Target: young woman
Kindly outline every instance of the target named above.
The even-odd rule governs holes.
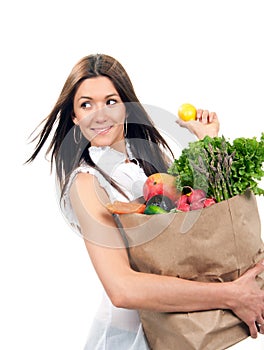
[[[259,263],[234,282],[222,283],[205,283],[183,280],[178,278],[137,272],[131,269],[126,250],[112,217],[105,205],[110,200],[133,201],[142,195],[142,187],[146,177],[155,172],[166,172],[172,158],[169,146],[154,125],[144,108],[139,102],[127,73],[118,61],[107,55],[97,54],[84,57],[73,68],[52,111],[43,122],[42,131],[35,137],[38,141],[29,162],[34,160],[52,132],[53,136],[47,150],[55,164],[61,197],[62,209],[73,227],[82,235],[91,260],[105,290],[104,299],[96,317],[87,342],[86,349],[116,349],[133,350],[148,349],[137,310],[146,309],[164,312],[190,311],[214,309],[230,309],[248,325],[252,337],[257,337],[257,324],[264,333],[264,292],[260,290],[255,279],[258,274],[264,270],[264,265]],[[216,136],[219,130],[218,116],[205,110],[197,110],[197,120],[189,122],[179,122],[181,126],[186,127],[201,140],[205,135]]]

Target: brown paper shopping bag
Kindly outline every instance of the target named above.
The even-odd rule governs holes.
[[[264,248],[261,236],[260,220],[255,196],[249,191],[242,195],[237,196],[204,209],[186,213],[174,213],[154,215],[128,214],[119,216],[119,226],[127,242],[131,266],[137,271],[174,276],[190,280],[222,282],[234,280],[257,262],[264,257]],[[141,310],[140,315],[144,330],[151,349],[156,350],[220,350],[225,349],[247,337],[249,334],[247,326],[229,310],[214,310],[185,313],[164,313]],[[257,277],[261,288],[264,286],[264,274]]]

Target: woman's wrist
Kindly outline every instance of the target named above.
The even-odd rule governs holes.
[[[225,282],[220,285],[223,287],[223,297],[222,301],[223,305],[221,308],[223,309],[227,309],[234,310],[236,306],[236,301],[238,300],[239,296],[239,291],[236,284],[232,282]]]
[[[199,128],[199,126],[196,130],[194,129],[193,131],[195,135],[196,135],[199,140],[204,139],[204,137],[208,136],[212,138],[217,137],[219,132],[219,128],[217,127],[208,129],[206,128]]]

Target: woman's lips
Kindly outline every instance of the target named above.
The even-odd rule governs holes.
[[[96,134],[100,134],[100,135],[108,133],[108,132],[112,127],[113,126],[110,126],[106,127],[96,128],[92,128],[90,129],[96,133]]]

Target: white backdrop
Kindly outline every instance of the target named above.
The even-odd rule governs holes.
[[[94,314],[100,299],[100,287],[82,241],[68,226],[58,208],[53,178],[49,172],[49,164],[42,154],[32,166],[21,165],[32,151],[32,146],[27,144],[27,137],[35,127],[50,111],[73,65],[82,57],[91,53],[106,53],[115,57],[124,65],[132,80],[138,96],[142,103],[158,106],[176,114],[179,104],[186,102],[218,112],[221,123],[221,133],[230,138],[259,136],[263,129],[263,99],[264,63],[263,42],[264,25],[261,0],[184,0],[145,1],[139,0],[128,2],[119,0],[83,1],[52,1],[14,0],[0,4],[1,61],[0,72],[2,126],[1,131],[1,205],[2,223],[0,247],[1,286],[0,291],[0,349],[7,350],[23,349],[32,350],[82,350]],[[249,339],[241,343],[237,349],[264,349],[264,340],[260,338],[256,341]],[[259,198],[260,212],[263,221],[263,198]]]

